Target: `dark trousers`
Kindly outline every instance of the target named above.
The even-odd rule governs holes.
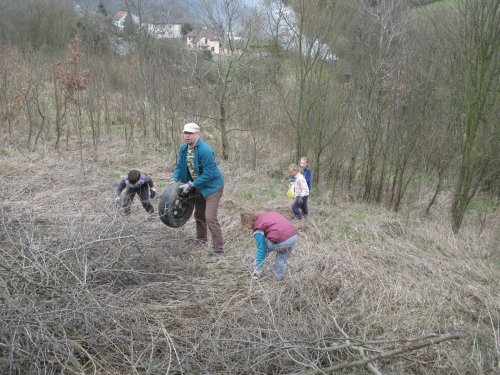
[[[223,188],[210,195],[206,199],[196,190],[195,199],[194,217],[196,221],[196,236],[199,241],[206,242],[207,240],[207,226],[210,231],[212,238],[212,246],[215,251],[223,250],[223,241],[221,228],[217,216],[219,205],[223,192]]]
[[[308,196],[303,196],[305,197],[296,197],[294,202],[292,205],[292,210],[294,214],[297,219],[301,219],[303,216],[307,216],[308,214],[308,207],[307,202]],[[301,200],[302,202],[299,201]]]
[[[149,213],[153,213],[154,209],[150,202],[149,195],[149,185],[145,184],[138,189],[134,189],[126,188],[124,194],[124,198],[122,202],[122,207],[127,215],[130,213],[130,208],[133,200],[136,194],[139,196],[142,205],[145,210]]]

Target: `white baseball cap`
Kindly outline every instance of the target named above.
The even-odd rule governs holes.
[[[200,130],[199,126],[195,123],[188,123],[184,125],[184,127],[183,132],[194,133],[199,132]]]

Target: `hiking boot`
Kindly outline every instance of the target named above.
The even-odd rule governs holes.
[[[212,256],[219,257],[223,257],[224,255],[224,250],[216,249],[215,249],[210,252],[211,257]]]

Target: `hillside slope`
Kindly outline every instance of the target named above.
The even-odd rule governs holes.
[[[301,242],[294,250],[284,282],[274,281],[267,263],[265,278],[251,282],[249,272],[255,251],[251,233],[238,224],[241,209],[275,209],[290,217],[289,202],[285,196],[286,178],[272,179],[265,171],[280,169],[280,165],[267,165],[257,172],[234,170],[227,163],[220,164],[227,181],[219,215],[225,236],[227,257],[215,261],[206,249],[193,246],[194,222],[177,229],[165,227],[156,216],[149,218],[138,202],[134,202],[131,216],[125,217],[110,205],[118,178],[132,168],[140,168],[153,177],[161,192],[175,159],[175,151],[146,149],[129,153],[110,141],[106,155],[99,155],[97,162],[87,153],[81,161],[77,150],[23,154],[5,148],[0,157],[0,212],[2,223],[0,243],[0,333],[0,372],[39,373],[43,369],[95,373],[201,373],[220,374],[319,373],[340,363],[374,357],[414,341],[459,332],[463,337],[372,362],[383,373],[428,374],[491,374],[498,370],[498,351],[500,315],[499,282],[499,227],[488,228],[478,237],[476,228],[467,226],[459,237],[453,235],[446,220],[436,216],[427,218],[407,207],[399,216],[379,208],[341,199],[332,207],[321,190],[310,197],[311,219],[296,224]],[[342,370],[346,374],[362,374],[377,371],[360,365]]]

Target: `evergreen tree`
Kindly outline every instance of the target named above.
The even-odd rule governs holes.
[[[181,27],[181,31],[182,35],[186,35],[188,33],[193,30],[192,25],[188,23],[183,23]]]
[[[102,1],[100,0],[99,0],[98,5],[98,12],[105,16],[108,16],[107,11]]]

